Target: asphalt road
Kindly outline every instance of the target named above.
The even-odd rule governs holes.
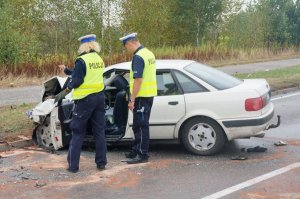
[[[31,87],[12,88],[6,89],[0,89],[0,106],[27,103],[36,103],[40,101],[41,97],[41,91],[42,87],[40,86],[35,86]],[[265,70],[271,70],[279,68],[289,67],[299,65],[300,61],[300,58],[294,58],[296,59],[291,59],[275,61],[262,62],[258,63],[247,64],[233,65],[217,68],[225,72],[230,74],[239,73],[248,73]]]
[[[295,66],[299,65],[300,61],[300,58],[293,58],[295,59],[279,60],[275,61],[271,61],[255,63],[244,64],[232,65],[221,67],[219,69],[229,74],[242,73],[251,73],[259,71],[265,71],[288,67]]]
[[[109,148],[107,169],[101,172],[96,170],[94,163],[94,152],[83,151],[81,158],[80,172],[76,174],[71,174],[65,171],[66,165],[66,151],[59,151],[57,155],[35,150],[17,150],[0,154],[6,158],[0,159],[0,198],[99,198],[103,199],[110,198],[134,199],[139,198],[147,199],[160,198],[184,199],[219,198],[237,199],[242,198],[250,199],[271,198],[300,198],[300,135],[299,131],[300,127],[300,91],[273,97],[272,100],[275,106],[276,114],[282,115],[282,123],[279,128],[268,130],[265,138],[255,138],[230,142],[220,154],[209,157],[204,157],[187,154],[180,145],[151,145],[150,162],[137,165],[128,165],[120,161],[130,146],[117,146]],[[240,149],[261,146],[268,148],[267,152],[259,153],[246,153]],[[241,154],[249,158],[243,161],[231,160],[232,156]],[[280,140],[287,141],[287,146],[275,147],[274,143]]]
[[[41,99],[41,93],[42,87],[40,86],[33,86],[29,87],[22,87],[12,88],[0,89],[0,94],[1,92],[0,99],[0,106],[10,105],[26,103],[35,103],[40,101]]]

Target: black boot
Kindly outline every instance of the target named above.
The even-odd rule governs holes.
[[[98,170],[104,170],[105,169],[105,165],[103,164],[98,164],[97,167]]]
[[[128,160],[126,162],[129,164],[135,164],[148,162],[148,157],[144,156],[136,155],[136,157]]]
[[[67,168],[66,170],[69,172],[73,173],[77,173],[79,169],[75,169]]]
[[[136,157],[137,156],[137,152],[132,150],[133,151],[129,151],[131,152],[125,154],[125,157],[128,158],[132,159]]]

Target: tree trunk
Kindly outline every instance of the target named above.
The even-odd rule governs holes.
[[[201,17],[197,16],[197,27],[196,40],[196,45],[198,48],[199,44],[199,39],[200,25],[200,18]]]

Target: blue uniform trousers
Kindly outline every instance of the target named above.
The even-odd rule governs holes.
[[[95,161],[97,165],[101,164],[105,166],[107,162],[106,155],[107,151],[105,137],[105,114],[104,103],[105,103],[103,90],[102,92],[91,94],[84,98],[76,101],[75,106],[71,123],[72,137],[69,148],[67,160],[68,160],[70,170],[75,171],[79,169],[79,163],[81,150],[87,127],[87,124],[91,125],[92,132],[94,136],[96,143],[96,150]]]
[[[132,128],[134,133],[135,139],[132,148],[132,150],[139,154],[141,157],[148,158],[149,142],[149,138],[150,134],[149,129],[149,120],[152,106],[153,102],[153,97],[137,97],[135,100],[133,114],[133,126]]]

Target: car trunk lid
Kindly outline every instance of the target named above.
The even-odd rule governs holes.
[[[270,89],[269,85],[265,79],[247,79],[243,80],[243,83],[238,86],[238,87],[242,88],[241,87],[245,89],[253,89],[257,91],[260,95],[260,96],[264,95],[270,91]]]

